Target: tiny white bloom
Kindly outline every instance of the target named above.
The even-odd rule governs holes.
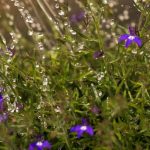
[[[44,144],[40,141],[35,144],[38,146],[42,146]]]
[[[87,126],[81,126],[81,128],[80,129],[84,131],[88,130],[87,129]]]
[[[128,39],[130,40],[134,40],[135,38],[135,36],[129,36]]]

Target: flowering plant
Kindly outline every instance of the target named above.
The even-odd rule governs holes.
[[[124,34],[120,36],[118,42],[119,40],[119,44],[120,42],[125,40],[125,44],[126,42],[125,47],[128,48],[133,42],[136,43],[140,48],[142,45],[142,41],[135,33],[135,28],[134,28],[130,26],[129,27],[129,34]]]
[[[44,150],[48,149],[55,150],[116,150],[120,149],[127,150],[146,150],[150,149],[150,131],[149,127],[150,105],[150,77],[150,9],[149,1],[133,0],[131,4],[129,0],[33,0],[0,0],[0,133],[0,150]],[[121,42],[125,42],[125,46],[120,46]],[[129,33],[122,32],[129,28]],[[82,119],[81,123],[77,122]]]

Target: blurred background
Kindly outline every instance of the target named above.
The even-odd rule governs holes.
[[[61,18],[68,20],[68,19],[72,15],[78,12],[82,11],[86,11],[87,10],[83,10],[83,4],[86,5],[87,0],[33,0],[35,1],[29,0],[21,0],[23,1],[15,0],[1,0],[0,3],[0,29],[1,37],[3,40],[5,39],[8,46],[11,46],[13,38],[17,38],[13,33],[12,31],[17,32],[24,36],[27,39],[32,40],[32,36],[33,32],[37,32],[39,34],[43,34],[40,36],[46,36],[53,40],[49,41],[45,41],[46,45],[48,45],[49,48],[55,45],[54,35],[54,31],[53,27],[58,24],[59,28],[61,27],[60,23],[58,20]],[[132,0],[102,0],[98,2],[104,5],[108,5],[105,7],[103,11],[105,12],[109,11],[108,16],[102,20],[102,26],[104,30],[108,31],[109,34],[111,26],[112,21],[124,26],[125,27],[129,25],[130,24],[134,25],[138,22],[140,14],[136,7],[135,6],[136,3]],[[107,37],[111,39],[111,36],[107,35],[109,36]],[[42,48],[42,42],[39,46],[41,45]],[[62,24],[65,22],[61,22]],[[92,5],[92,0],[91,3]],[[60,30],[62,29],[57,29]]]

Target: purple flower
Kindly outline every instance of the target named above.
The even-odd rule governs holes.
[[[140,37],[137,36],[135,32],[135,28],[134,28],[130,26],[129,27],[129,34],[124,34],[120,36],[118,41],[119,43],[123,41],[125,41],[125,47],[128,48],[133,42],[136,43],[140,48],[142,45],[142,39],[141,41]]]
[[[39,141],[31,143],[29,147],[29,150],[40,150],[49,149],[50,150],[52,146],[47,140],[43,141]]]
[[[13,57],[15,54],[16,50],[9,47],[7,47],[7,49],[9,53],[9,55]]]
[[[71,15],[70,19],[71,23],[75,23],[79,22],[83,20],[85,16],[85,12],[83,11],[79,11],[81,12],[76,13],[72,15]]]
[[[101,111],[100,110],[97,106],[93,106],[91,109],[92,113],[96,114],[96,115],[100,113]]]
[[[95,51],[93,55],[93,58],[96,59],[97,59],[103,56],[104,54],[104,52],[102,51]]]
[[[2,113],[4,114],[0,114],[0,123],[6,121],[8,118],[8,114],[6,113]]]
[[[3,104],[4,100],[2,95],[0,95],[0,110],[3,110]]]
[[[87,119],[82,119],[82,124],[76,125],[72,127],[71,126],[70,132],[76,132],[77,133],[77,137],[80,138],[83,134],[84,132],[90,135],[91,136],[95,135],[94,134],[94,132],[92,126],[88,125],[87,121],[85,120]]]

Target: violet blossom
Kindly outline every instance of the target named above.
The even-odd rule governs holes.
[[[77,23],[83,20],[85,16],[85,12],[84,11],[80,11],[80,12],[75,13],[71,15],[70,19],[71,23]]]
[[[136,43],[140,48],[142,45],[142,41],[139,36],[137,36],[135,32],[135,28],[134,28],[130,26],[129,27],[129,34],[124,34],[120,36],[118,42],[121,43],[119,42],[125,41],[125,47],[128,48],[133,42]]]
[[[77,137],[79,138],[84,135],[82,134],[85,133],[86,133],[90,135],[91,136],[95,135],[94,134],[94,132],[92,126],[88,124],[86,119],[82,119],[82,124],[74,125],[76,126],[71,127],[70,132],[76,132],[77,133]]]
[[[45,141],[39,141],[31,143],[29,147],[29,150],[40,150],[49,149],[50,150],[52,146],[47,140],[43,140]]]
[[[102,51],[95,51],[93,55],[93,58],[96,59],[97,59],[103,56],[104,54],[104,52]]]
[[[4,100],[2,95],[0,93],[0,110],[3,110],[3,106]]]

